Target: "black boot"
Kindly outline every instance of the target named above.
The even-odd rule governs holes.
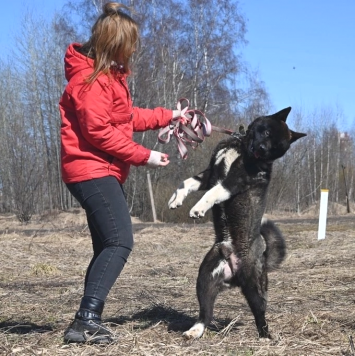
[[[77,343],[82,343],[86,342],[91,343],[112,343],[114,340],[111,332],[103,326],[101,324],[101,316],[104,306],[104,302],[95,298],[89,297],[83,297],[78,311],[75,316],[75,319],[65,332],[64,335],[64,341],[68,343],[74,342]]]

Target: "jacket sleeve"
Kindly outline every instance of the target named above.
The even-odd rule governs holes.
[[[133,131],[138,132],[149,130],[155,130],[169,125],[173,115],[173,111],[171,110],[160,107],[153,109],[142,109],[144,108],[133,107]]]
[[[136,166],[145,165],[149,158],[151,151],[133,141],[131,132],[125,132],[124,128],[132,124],[115,126],[110,122],[112,119],[113,95],[109,85],[106,86],[96,81],[91,85],[75,85],[71,94],[74,107],[80,127],[81,133],[88,142],[95,147],[117,158],[122,161]]]

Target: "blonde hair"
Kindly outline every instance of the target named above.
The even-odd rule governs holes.
[[[88,42],[84,43],[81,50],[88,56],[94,58],[94,72],[86,79],[90,83],[94,82],[101,73],[105,74],[111,77],[111,73],[112,61],[121,67],[121,72],[130,73],[130,60],[139,43],[139,30],[137,22],[131,18],[128,14],[121,10],[131,11],[129,8],[122,4],[114,2],[108,2],[103,7],[103,12],[98,18],[92,28],[92,34]]]

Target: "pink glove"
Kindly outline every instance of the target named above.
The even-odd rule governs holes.
[[[162,166],[166,166],[170,163],[169,158],[169,157],[167,154],[152,150],[149,158],[146,165],[149,168],[156,168]]]

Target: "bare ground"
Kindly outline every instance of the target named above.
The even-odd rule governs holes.
[[[109,295],[103,317],[106,324],[118,338],[118,343],[107,346],[81,345],[65,345],[62,340],[64,331],[72,319],[81,298],[84,273],[91,256],[90,240],[83,213],[76,211],[72,213],[62,213],[36,219],[30,225],[20,225],[13,216],[0,216],[0,355],[240,355],[354,355],[350,340],[355,334],[355,214],[349,214],[328,218],[327,235],[325,240],[317,241],[318,220],[314,218],[274,217],[286,238],[288,246],[288,256],[281,269],[269,274],[269,299],[267,315],[273,340],[268,342],[258,339],[252,314],[239,290],[235,289],[220,294],[215,307],[215,319],[201,340],[185,341],[181,333],[192,325],[198,314],[198,305],[195,293],[195,282],[199,265],[213,242],[213,229],[211,224],[192,225],[143,224],[134,218],[135,248],[122,274]]]

